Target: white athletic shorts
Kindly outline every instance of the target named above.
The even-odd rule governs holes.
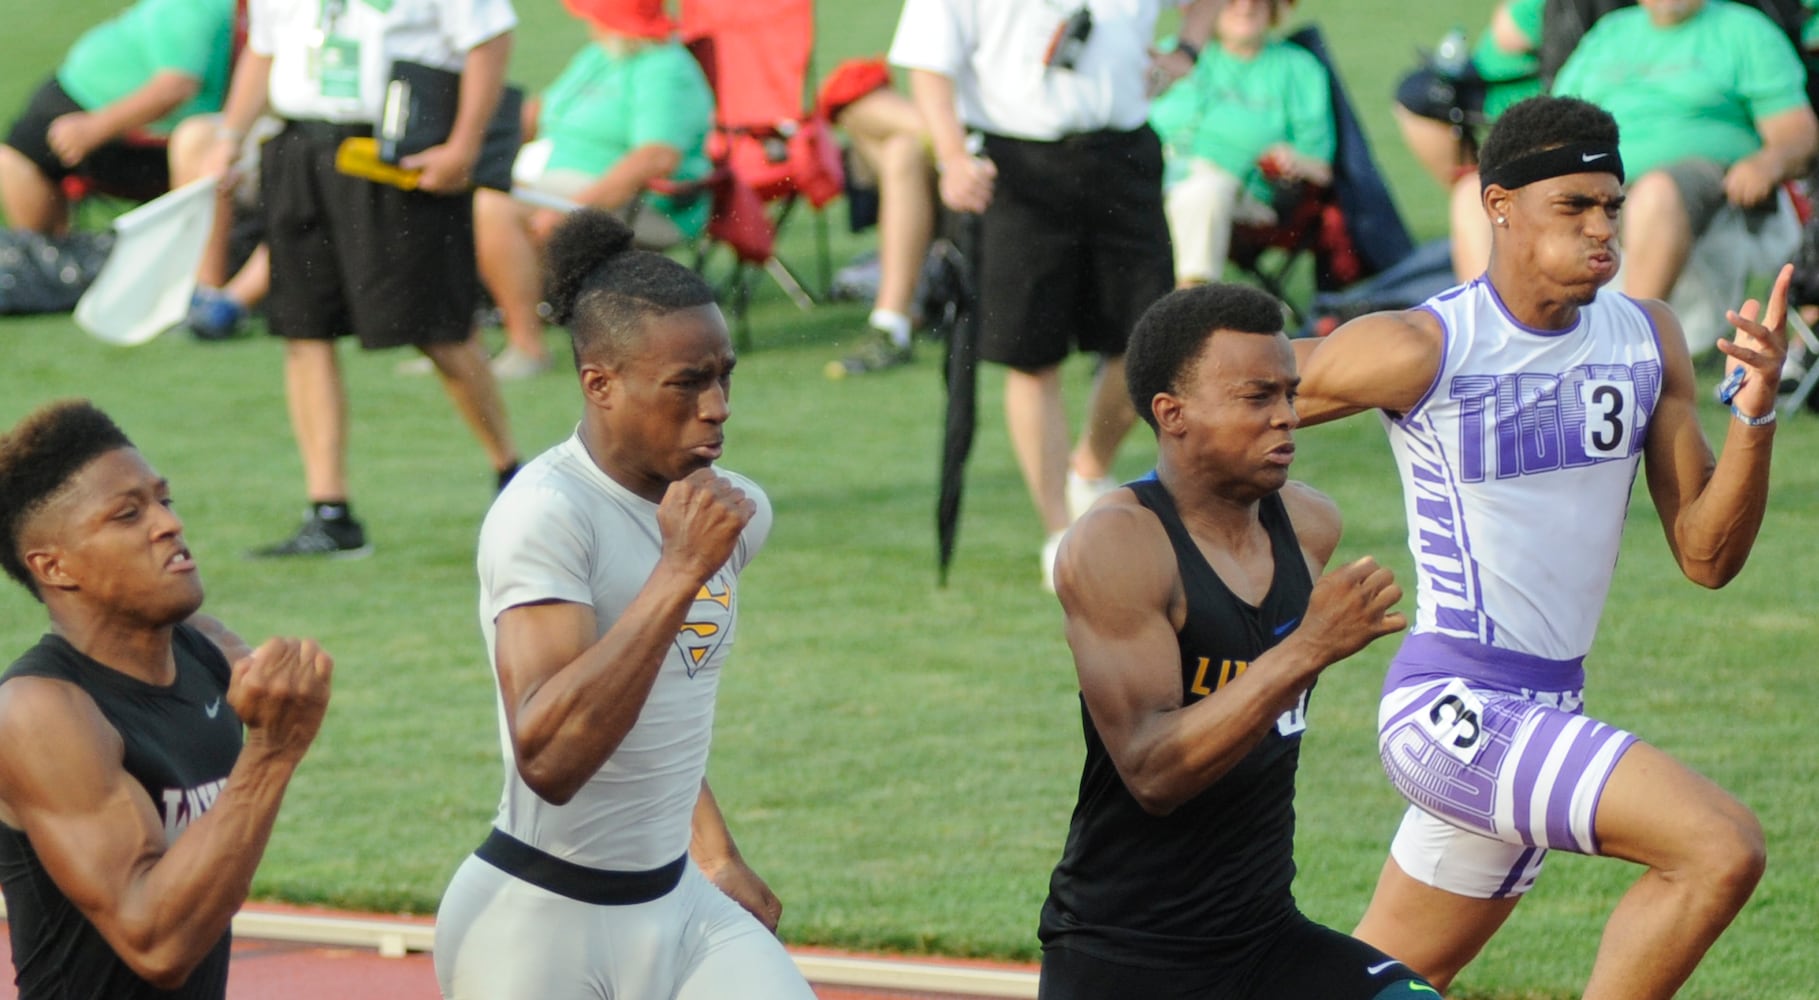
[[[1406,873],[1427,885],[1474,898],[1501,898],[1525,893],[1532,885],[1548,849],[1596,855],[1595,817],[1599,798],[1618,760],[1635,740],[1634,735],[1582,715],[1582,690],[1514,693],[1459,678],[1413,678],[1386,692],[1379,706],[1379,752],[1390,781],[1411,804],[1392,843],[1391,855]]]
[[[527,883],[472,855],[459,868],[444,895],[437,917],[434,958],[440,990],[447,1000],[741,1000],[814,1000],[814,994],[779,941],[745,910],[719,890],[690,862],[674,890],[650,902],[626,905],[598,905],[574,900]]]

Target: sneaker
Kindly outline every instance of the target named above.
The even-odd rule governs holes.
[[[246,309],[218,289],[198,285],[193,293],[185,321],[185,325],[196,339],[204,341],[221,341],[233,338],[240,332],[246,316]]]
[[[248,555],[252,558],[278,558],[300,556],[318,556],[339,559],[362,558],[371,554],[373,547],[367,542],[362,525],[351,518],[333,521],[323,520],[311,509],[296,533],[284,541],[250,551]]]
[[[512,346],[508,346],[490,360],[490,366],[496,379],[503,380],[516,380],[530,378],[551,371],[552,361],[548,354],[540,358],[523,353]]]
[[[899,345],[883,330],[871,329],[846,357],[827,363],[825,370],[827,377],[836,380],[883,370],[907,364],[912,360],[912,348],[908,345]]]
[[[1087,479],[1070,470],[1067,477],[1066,492],[1066,506],[1070,521],[1076,520],[1100,498],[1118,487],[1117,481],[1110,477]]]

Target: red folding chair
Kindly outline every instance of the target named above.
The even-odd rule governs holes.
[[[712,242],[725,245],[735,253],[734,308],[744,336],[745,270],[753,265],[765,269],[801,308],[812,308],[813,298],[775,252],[775,234],[802,200],[815,210],[823,289],[829,280],[826,222],[821,210],[844,190],[840,151],[827,121],[808,104],[807,90],[814,36],[813,0],[683,0],[680,19],[682,38],[701,65],[716,99],[715,128],[709,139],[708,154],[716,169],[706,182],[714,198],[707,235],[711,243],[700,248],[702,263]]]

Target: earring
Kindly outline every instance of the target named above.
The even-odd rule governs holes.
[[[1499,216],[1496,220],[1498,225],[1507,225],[1507,217],[1503,216]]]

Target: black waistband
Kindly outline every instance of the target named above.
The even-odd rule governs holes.
[[[588,868],[550,855],[495,828],[475,852],[476,857],[525,882],[574,900],[595,905],[627,905],[648,902],[669,893],[679,882],[688,860],[686,853],[670,863],[653,870],[632,872],[612,871]]]
[[[337,143],[346,138],[369,136],[373,135],[373,126],[369,123],[338,123],[321,120],[307,119],[288,119],[286,123],[286,129],[313,141],[330,142]]]
[[[1105,129],[1068,133],[1053,139],[1033,139],[1019,138],[997,133],[985,133],[988,140],[997,143],[1014,143],[1032,147],[1046,148],[1095,147],[1116,147],[1148,141],[1153,133],[1148,123],[1129,130]]]

